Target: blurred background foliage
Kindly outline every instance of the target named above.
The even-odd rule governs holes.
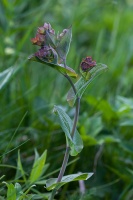
[[[5,175],[0,184],[0,191],[1,199],[6,196],[6,188],[3,186],[2,181],[8,181],[15,182],[15,176],[16,170],[11,166],[16,166],[18,153],[17,153],[20,148],[21,159],[27,174],[29,174],[34,158],[34,149],[36,148],[41,155],[46,148],[48,151],[47,163],[51,163],[46,173],[56,172],[48,177],[57,177],[56,169],[60,168],[64,153],[65,147],[65,137],[52,111],[54,104],[63,106],[69,115],[73,118],[74,112],[74,108],[69,107],[66,102],[66,94],[70,87],[68,82],[57,72],[48,67],[38,63],[30,62],[27,60],[28,56],[37,51],[37,48],[31,44],[30,39],[35,36],[37,27],[41,26],[46,22],[50,22],[55,30],[59,31],[72,25],[73,33],[73,37],[67,63],[71,67],[78,71],[81,60],[87,56],[91,56],[99,63],[105,63],[110,68],[106,73],[99,77],[90,85],[81,102],[81,107],[78,128],[84,142],[84,148],[78,159],[67,168],[66,174],[81,172],[95,172],[92,178],[85,182],[86,193],[81,195],[80,188],[78,182],[71,183],[64,186],[57,197],[59,199],[104,200],[133,200],[133,99],[132,95],[133,87],[133,0],[59,0],[51,0],[47,1],[43,0],[33,1],[29,0],[25,1],[19,0],[1,0],[0,5],[0,162],[0,176]],[[44,187],[38,187],[38,193],[44,192]],[[72,157],[70,161],[75,160]]]

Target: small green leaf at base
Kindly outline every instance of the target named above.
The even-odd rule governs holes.
[[[43,154],[37,159],[35,160],[33,166],[29,179],[30,183],[33,183],[39,179],[43,172],[43,171],[45,164],[47,153],[46,149]]]
[[[47,180],[46,183],[46,189],[49,191],[54,189],[55,187],[58,191],[58,189],[67,183],[74,181],[85,180],[89,179],[93,174],[94,173],[80,173],[76,174],[72,174],[67,176],[63,176],[62,180],[60,180],[62,181],[57,183],[57,178],[52,178]]]
[[[18,151],[18,156],[17,165],[16,178],[17,179],[22,176],[24,180],[25,183],[27,181],[26,176],[26,174],[23,168],[21,160],[20,151]]]
[[[7,200],[16,200],[16,190],[13,184],[11,183],[9,184],[5,182],[2,183],[5,183],[8,189],[7,192]]]

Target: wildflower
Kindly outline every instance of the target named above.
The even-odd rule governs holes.
[[[45,33],[45,28],[43,27],[38,27],[37,33],[38,32],[40,34],[44,35]]]
[[[41,35],[42,34],[37,33],[35,37],[36,38],[32,38],[31,41],[34,45],[43,46],[45,43],[45,36]]]
[[[90,56],[86,57],[84,60],[83,58],[83,62],[82,60],[80,67],[81,66],[82,71],[86,72],[91,70],[95,65],[96,67],[96,61],[92,61],[92,57]]]
[[[36,38],[32,38],[31,41],[34,45],[43,46],[47,45],[46,44],[46,29],[50,34],[54,35],[55,33],[54,28],[53,30],[50,24],[51,23],[43,23],[45,24],[41,27],[38,27],[36,36],[34,37]]]
[[[50,31],[48,32],[54,35],[55,33],[54,28],[53,30],[50,24],[51,23],[43,23],[45,24],[41,27],[38,27],[38,28],[37,32],[40,34],[41,34],[45,35],[46,31],[46,30]]]
[[[38,50],[34,55],[35,56],[39,58],[39,59],[43,61],[44,60],[48,62],[52,62],[53,61],[55,56],[55,52],[51,47],[47,46],[42,46],[44,47],[40,47],[42,48]]]
[[[51,30],[52,28],[50,24],[50,23],[45,22],[43,27],[47,30]]]
[[[54,34],[55,34],[55,30],[53,29],[52,28],[50,24],[51,23],[44,23],[44,26],[42,27],[46,28],[44,29],[49,31],[49,33]]]

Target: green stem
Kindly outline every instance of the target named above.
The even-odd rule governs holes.
[[[75,96],[77,92],[75,87],[71,79],[68,75],[64,75],[67,79],[71,85],[71,87],[72,87],[75,94]]]
[[[55,195],[57,191],[56,189],[53,189],[51,195],[48,200],[53,200]]]
[[[76,100],[76,110],[74,120],[73,128],[71,133],[72,139],[74,136],[74,135],[76,128],[78,120],[79,115],[80,103],[80,97],[77,97]]]
[[[63,176],[68,162],[70,150],[70,147],[68,146],[67,145],[65,153],[64,158],[60,172],[57,179],[57,182],[60,182]],[[77,98],[76,110],[74,120],[73,126],[71,134],[72,138],[73,138],[75,132],[78,119],[79,114],[80,102],[80,98]]]
[[[70,149],[69,145],[68,147],[67,145],[66,149],[63,162],[61,168],[57,179],[57,183],[61,181],[66,169],[69,157]],[[78,119],[80,106],[80,97],[77,96],[76,103],[76,108],[75,113],[73,126],[71,134],[72,138],[73,138],[75,132]],[[71,85],[75,94],[75,96],[77,92],[75,87],[72,81],[68,75],[64,75],[67,79]],[[50,197],[49,200],[53,200],[55,195],[56,195],[57,189],[54,189],[52,192]],[[66,64],[64,61],[64,65],[66,68]]]
[[[67,145],[65,153],[64,158],[61,169],[58,176],[57,181],[58,182],[60,182],[63,176],[66,169],[66,168],[68,161],[69,157],[70,147],[68,146]]]

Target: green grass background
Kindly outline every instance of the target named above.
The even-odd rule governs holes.
[[[29,0],[25,1],[19,0],[1,0],[0,5],[0,113],[0,177],[5,176],[0,182],[0,199],[6,199],[6,188],[2,181],[16,183],[15,177],[16,171],[12,166],[17,166],[18,149],[20,149],[22,163],[28,176],[31,170],[34,157],[34,149],[36,148],[41,155],[46,148],[48,151],[47,163],[50,163],[49,167],[45,173],[49,177],[57,177],[58,173],[55,170],[60,168],[65,150],[65,137],[52,111],[54,105],[62,105],[73,119],[74,109],[69,107],[66,101],[66,94],[70,87],[67,81],[55,70],[39,63],[31,62],[27,60],[28,56],[37,51],[37,48],[31,44],[30,39],[35,36],[37,27],[42,26],[44,22],[50,22],[53,28],[58,32],[72,25],[73,35],[71,46],[66,63],[77,72],[82,58],[90,56],[99,63],[104,63],[109,67],[108,71],[96,79],[88,88],[81,102],[80,116],[79,118],[78,129],[84,141],[84,148],[78,159],[67,168],[66,174],[76,173],[80,171],[85,172],[95,172],[92,178],[85,182],[86,192],[81,196],[78,182],[71,183],[64,186],[56,199],[65,200],[63,199],[74,200],[80,199],[85,200],[133,200],[133,95],[133,4],[132,0],[60,0],[43,0],[33,1]],[[10,78],[4,79],[3,71],[9,69],[14,69],[15,71]],[[36,190],[39,194],[47,192],[43,186],[38,186]],[[21,178],[19,181],[25,186]],[[49,173],[55,171],[51,176]],[[72,162],[75,158],[70,159]]]

